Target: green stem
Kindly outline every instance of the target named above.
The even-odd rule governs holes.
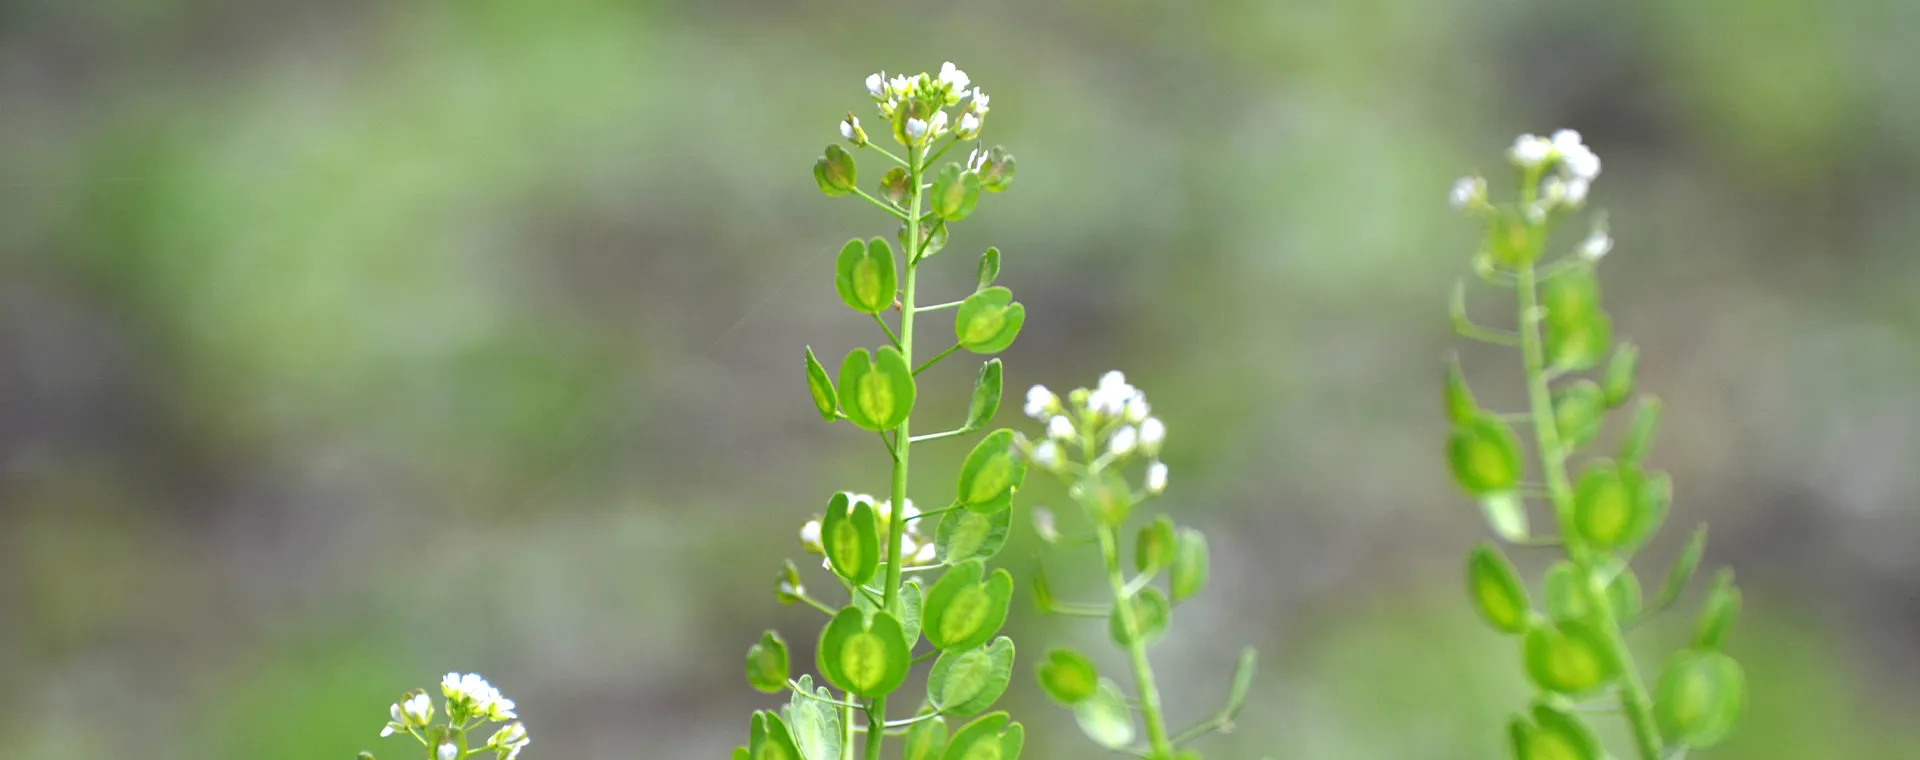
[[[964,303],[964,299],[931,305],[918,307],[916,311],[922,313],[956,307]]]
[[[908,366],[912,366],[913,350],[917,256],[908,256],[902,277],[898,341],[899,349]],[[910,446],[912,442],[909,419],[901,423],[896,431],[891,486],[891,503],[894,510],[903,509],[907,499]],[[886,556],[888,560],[882,610],[890,610],[898,598],[902,572],[901,563],[905,519],[891,519],[889,523]],[[909,175],[910,201],[908,219],[917,219],[920,215],[924,192],[921,186],[921,154],[909,145],[907,162]],[[866,760],[880,760],[885,731],[869,732],[864,749]],[[887,696],[881,695],[874,698],[868,714],[870,724],[885,727]],[[918,251],[920,244],[920,226],[910,220],[907,225],[907,251]]]
[[[913,370],[912,374],[916,376],[925,370],[935,365],[942,359],[958,350],[962,347],[958,342],[956,344],[930,359],[919,367]]]
[[[1104,524],[1099,530],[1101,552],[1116,605],[1129,642],[1127,646],[1140,703],[1140,708],[1151,752],[1156,757],[1171,757],[1172,746],[1167,734],[1166,724],[1145,643],[1139,633],[1139,624],[1126,594],[1126,582],[1121,568],[1116,528]]]
[[[904,222],[908,219],[902,212],[892,205],[884,202],[874,197],[857,187],[852,187],[852,191],[860,197],[868,201],[877,207],[885,211]]]
[[[1530,263],[1516,272],[1521,349],[1542,471],[1547,479],[1547,491],[1571,559],[1582,568],[1584,578],[1593,579],[1594,557],[1586,543],[1571,529],[1574,495],[1566,467],[1568,452],[1561,442],[1553,409],[1540,327],[1536,272]],[[1663,743],[1652,712],[1652,704],[1607,595],[1602,588],[1594,595],[1595,622],[1621,672],[1620,704],[1629,722],[1638,756],[1643,760],[1661,760]]]
[[[900,346],[900,341],[893,331],[879,314],[873,314],[873,318],[887,336],[890,342],[897,348]]]

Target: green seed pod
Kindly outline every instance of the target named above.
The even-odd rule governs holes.
[[[825,149],[825,155],[816,162],[814,169],[815,178],[822,192],[829,196],[840,196],[851,192],[856,183],[857,173],[854,160],[840,145],[832,144]]]
[[[822,699],[832,700],[832,693],[824,687],[815,688],[811,675],[801,675],[796,683],[798,687],[790,699],[784,715],[795,744],[803,758],[838,758],[842,750],[842,729],[838,710]]]
[[[1620,621],[1631,621],[1637,618],[1642,611],[1643,597],[1642,587],[1636,575],[1630,567],[1622,567],[1608,584],[1607,591],[1610,607],[1616,619]]]
[[[1604,398],[1608,407],[1617,407],[1625,403],[1632,395],[1634,390],[1635,376],[1639,352],[1637,346],[1630,342],[1622,342],[1617,346],[1604,376]]]
[[[1637,463],[1643,460],[1650,447],[1661,414],[1662,406],[1658,398],[1650,396],[1643,396],[1628,431],[1622,440],[1619,458],[1622,462]]]
[[[1011,721],[1006,712],[996,712],[981,717],[955,731],[943,755],[941,760],[1018,760],[1024,741],[1024,729],[1020,723]]]
[[[1649,608],[1649,614],[1657,613],[1664,610],[1678,600],[1695,573],[1702,559],[1708,535],[1707,527],[1703,523],[1692,533],[1687,543],[1676,557],[1657,594],[1653,603]]]
[[[966,171],[957,164],[945,166],[936,176],[929,195],[931,209],[938,218],[951,222],[961,221],[971,214],[977,203],[981,190],[980,176],[975,173]]]
[[[1731,734],[1744,710],[1746,699],[1745,674],[1736,660],[1721,653],[1692,651],[1679,654],[1664,670],[1658,684],[1655,699],[1655,716],[1663,735],[1676,742],[1693,748],[1705,748],[1720,743]]]
[[[836,421],[839,413],[838,398],[833,385],[824,368],[819,362],[809,346],[806,350],[806,375],[810,396],[824,420],[830,423]]]
[[[977,290],[983,290],[992,286],[1000,270],[1000,253],[997,247],[989,247],[980,259],[977,269]]]
[[[749,648],[746,659],[746,674],[752,688],[765,693],[777,693],[785,689],[789,671],[789,659],[787,645],[777,632],[770,630],[765,632],[759,642]]]
[[[1538,258],[1541,248],[1539,237],[1532,226],[1515,210],[1503,209],[1498,213],[1488,215],[1482,254],[1498,267],[1510,270],[1516,270],[1530,265]]]
[[[1717,573],[1710,589],[1695,631],[1694,647],[1704,650],[1716,650],[1720,648],[1726,633],[1738,613],[1741,603],[1741,595],[1734,583],[1734,572],[1728,567]]]
[[[997,554],[1006,544],[1012,520],[1012,510],[1005,509],[984,513],[966,509],[948,510],[941,518],[935,532],[936,556],[941,563],[954,564],[971,559],[985,560]]]
[[[989,150],[986,160],[977,171],[981,188],[989,192],[1002,192],[1010,186],[1015,174],[1015,158],[1000,146],[996,146]]]
[[[880,314],[893,307],[896,299],[897,279],[897,263],[892,248],[880,237],[869,241],[851,240],[841,249],[836,262],[836,288],[840,297],[854,311],[867,314]]]
[[[1569,561],[1560,561],[1551,566],[1544,577],[1543,594],[1549,617],[1557,621],[1585,621],[1594,613],[1586,573]]]
[[[1592,266],[1579,266],[1560,273],[1541,282],[1539,304],[1544,310],[1547,323],[1568,325],[1577,324],[1601,313],[1599,284]]]
[[[1468,422],[1457,427],[1448,444],[1448,459],[1456,481],[1469,495],[1480,496],[1510,491],[1518,485],[1523,471],[1519,440],[1508,425],[1492,414],[1480,413]]]
[[[962,651],[947,651],[942,653],[929,671],[927,688],[929,703],[946,715],[962,718],[983,712],[1003,695],[1010,682],[1015,658],[1015,648],[1012,640],[1002,635],[985,647]]]
[[[1146,644],[1153,644],[1163,637],[1169,621],[1170,611],[1166,597],[1156,588],[1150,586],[1140,590],[1129,601],[1137,632],[1137,640]],[[1122,646],[1131,646],[1136,638],[1128,635],[1123,614],[1123,608],[1116,604],[1108,616],[1110,638]]]
[[[920,251],[918,256],[907,256],[909,261],[923,260],[932,256],[944,248],[949,237],[945,224],[929,224],[923,223],[920,227]],[[904,224],[897,230],[896,237],[903,252],[912,250],[906,235],[908,229]]]
[[[921,635],[924,605],[924,593],[918,580],[908,580],[902,584],[894,605],[889,610],[901,624],[904,638],[910,651],[916,646]]]
[[[1606,353],[1612,331],[1610,318],[1603,312],[1595,311],[1566,321],[1550,317],[1547,321],[1544,339],[1546,359],[1550,365],[1563,371],[1580,371],[1595,367]]]
[[[1563,387],[1555,392],[1553,398],[1556,427],[1564,444],[1571,450],[1580,448],[1590,441],[1599,432],[1607,406],[1604,393],[1599,385],[1590,380],[1583,379]]]
[[[1573,517],[1574,526],[1583,537],[1596,546],[1609,550],[1630,545],[1643,538],[1652,518],[1642,475],[1633,467],[1623,468],[1608,460],[1595,460],[1586,467],[1577,481]]]
[[[834,686],[864,697],[882,696],[895,690],[905,680],[912,656],[899,623],[889,612],[877,612],[870,619],[857,607],[842,608],[823,631],[817,654],[817,668]]]
[[[797,569],[791,560],[787,560],[781,573],[775,577],[776,598],[781,604],[786,605],[799,601],[800,593],[803,588]]]
[[[1598,738],[1589,727],[1572,715],[1560,711],[1544,703],[1536,702],[1533,708],[1534,723],[1527,734],[1524,751],[1518,756],[1524,760],[1600,760],[1605,757]]]
[[[891,346],[884,346],[871,354],[865,349],[855,349],[844,359],[839,376],[839,387],[842,397],[843,411],[854,425],[870,430],[881,431],[898,427],[910,415],[915,398],[915,385],[911,371],[902,355]]]
[[[984,513],[996,512],[1010,508],[1013,493],[1023,484],[1027,466],[1015,445],[1015,434],[1009,429],[1001,429],[990,433],[977,444],[963,464],[957,484],[956,502],[968,509]]]
[[[1011,575],[1001,568],[987,576],[982,562],[976,559],[954,565],[931,588],[925,601],[923,634],[932,645],[944,650],[966,650],[978,647],[990,640],[1004,624],[1011,600],[1013,585]]]
[[[945,719],[938,717],[918,721],[908,729],[903,741],[902,760],[940,760],[941,755],[948,742],[948,729]]]
[[[1111,750],[1118,750],[1131,744],[1136,734],[1132,713],[1117,684],[1107,678],[1100,678],[1098,687],[1093,695],[1074,704],[1073,708],[1076,720],[1085,735],[1097,744]]]
[[[1481,413],[1469,387],[1456,355],[1448,358],[1444,384],[1444,402],[1449,419],[1455,426],[1467,426]]]
[[[1152,522],[1142,527],[1137,535],[1134,557],[1137,573],[1156,572],[1166,567],[1172,560],[1176,538],[1176,528],[1170,517],[1161,514]]]
[[[1237,661],[1227,700],[1222,709],[1222,713],[1230,721],[1239,715],[1257,669],[1258,651],[1252,647],[1245,647]]]
[[[821,527],[822,546],[834,572],[854,584],[864,584],[874,577],[880,562],[880,535],[877,519],[871,505],[864,501],[853,503],[845,492],[834,494],[826,510]]]
[[[881,179],[879,185],[879,197],[897,206],[905,203],[908,197],[908,185],[910,181],[908,173],[904,168],[896,166],[888,170]]]
[[[754,760],[803,760],[784,721],[777,714],[770,711],[757,711],[753,714],[750,734],[749,755]]]
[[[1012,301],[1011,291],[1003,287],[989,287],[973,294],[963,300],[956,313],[955,326],[957,340],[964,347],[977,354],[993,354],[1005,350],[1016,338],[1024,322],[1024,305]]]
[[[1099,685],[1099,675],[1095,664],[1087,657],[1074,650],[1057,648],[1049,651],[1035,671],[1042,690],[1051,698],[1062,705],[1071,706],[1093,697]]]
[[[1172,593],[1172,601],[1177,604],[1200,593],[1208,583],[1210,572],[1210,552],[1204,535],[1196,529],[1188,528],[1179,531],[1169,571],[1169,586]]]
[[[1614,661],[1601,636],[1583,622],[1563,621],[1553,625],[1544,624],[1531,627],[1523,638],[1524,658],[1527,672],[1531,680],[1543,690],[1572,695],[1588,693],[1610,682],[1618,674],[1618,664]]]
[[[985,363],[977,376],[970,402],[965,428],[971,430],[978,429],[985,426],[997,412],[1002,398],[1002,363],[997,357]]]
[[[1469,556],[1468,569],[1468,586],[1476,609],[1485,620],[1496,629],[1509,633],[1523,633],[1526,629],[1531,608],[1524,585],[1510,561],[1491,543],[1483,543],[1473,549]]]

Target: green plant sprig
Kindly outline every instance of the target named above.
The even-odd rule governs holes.
[[[1513,415],[1489,412],[1476,403],[1457,361],[1449,363],[1444,387],[1446,408],[1454,429],[1447,446],[1454,480],[1480,503],[1493,534],[1512,545],[1558,547],[1566,556],[1542,578],[1545,612],[1536,611],[1516,568],[1494,543],[1481,544],[1468,555],[1469,592],[1480,615],[1497,630],[1519,636],[1527,675],[1540,692],[1529,714],[1513,717],[1508,734],[1518,760],[1599,760],[1609,755],[1579,712],[1616,711],[1628,722],[1635,758],[1661,760],[1720,743],[1731,733],[1745,705],[1745,675],[1720,647],[1740,601],[1729,569],[1716,577],[1689,647],[1670,658],[1653,690],[1643,681],[1625,637],[1630,629],[1673,604],[1693,576],[1704,550],[1705,526],[1695,531],[1649,604],[1629,563],[1665,520],[1673,496],[1670,477],[1642,466],[1662,409],[1657,399],[1643,396],[1615,457],[1589,457],[1574,478],[1568,465],[1601,431],[1607,411],[1623,406],[1633,395],[1638,348],[1623,342],[1611,351],[1612,321],[1601,307],[1595,265],[1613,247],[1604,216],[1596,213],[1591,231],[1573,253],[1550,263],[1538,264],[1553,229],[1582,206],[1600,167],[1599,160],[1570,129],[1545,138],[1524,134],[1508,153],[1521,181],[1517,203],[1490,204],[1484,180],[1474,175],[1455,183],[1453,205],[1485,221],[1485,236],[1473,263],[1480,280],[1515,291],[1515,330],[1478,326],[1465,315],[1465,283],[1457,283],[1449,309],[1456,331],[1465,338],[1519,349],[1526,387],[1527,411]],[[1551,508],[1557,535],[1539,536],[1530,531],[1527,501],[1544,500]],[[1540,485],[1525,483],[1526,458],[1510,421],[1524,425],[1534,438]],[[1598,380],[1578,375],[1599,369]]]
[[[1041,385],[1030,389],[1025,412],[1046,425],[1046,438],[1037,442],[1020,437],[1017,444],[1033,466],[1063,479],[1093,528],[1090,539],[1070,540],[1060,536],[1050,512],[1035,510],[1037,532],[1050,544],[1089,543],[1097,545],[1110,600],[1105,607],[1056,601],[1043,571],[1035,574],[1033,595],[1042,612],[1069,616],[1106,618],[1109,635],[1127,656],[1136,692],[1130,699],[1113,680],[1102,677],[1088,656],[1068,648],[1051,649],[1037,668],[1038,682],[1052,699],[1071,708],[1085,735],[1106,749],[1159,760],[1198,760],[1199,753],[1181,746],[1210,733],[1231,731],[1255,670],[1256,653],[1251,647],[1243,650],[1226,704],[1186,729],[1171,733],[1147,649],[1165,634],[1176,606],[1203,590],[1209,576],[1209,551],[1204,535],[1194,528],[1180,528],[1163,513],[1140,528],[1135,542],[1131,577],[1121,558],[1120,533],[1136,506],[1164,492],[1169,472],[1158,456],[1167,430],[1151,413],[1145,396],[1116,371],[1105,374],[1095,388],[1070,391],[1065,402]],[[1144,726],[1145,744],[1137,743],[1132,713],[1137,708]],[[1138,488],[1129,479],[1128,470],[1137,464],[1142,471]],[[1166,592],[1155,584],[1165,577]]]
[[[898,251],[884,238],[848,241],[836,258],[835,288],[844,304],[876,322],[887,342],[876,349],[855,348],[832,380],[809,347],[804,371],[811,398],[825,422],[847,421],[880,437],[889,462],[890,486],[886,500],[842,491],[831,496],[825,513],[801,527],[801,544],[808,553],[820,555],[847,595],[838,606],[809,593],[791,560],[778,580],[776,596],[783,603],[804,603],[830,617],[820,636],[816,662],[822,686],[810,674],[791,678],[786,643],[770,630],[746,654],[748,682],[765,693],[792,693],[783,710],[755,712],[747,745],[735,748],[734,757],[755,760],[853,760],[857,744],[864,760],[879,760],[887,736],[902,739],[904,760],[985,755],[1016,760],[1024,741],[1024,728],[1003,712],[987,712],[1010,683],[1015,651],[1011,638],[996,635],[1004,623],[1013,591],[1009,573],[984,567],[1005,543],[1013,496],[1026,472],[1008,429],[988,433],[966,457],[951,506],[920,513],[908,497],[912,444],[975,433],[985,428],[1000,407],[1003,369],[999,358],[980,366],[963,423],[953,429],[915,436],[910,421],[918,401],[916,377],[962,349],[981,355],[998,354],[1015,340],[1024,322],[1024,307],[996,285],[1001,253],[990,247],[977,262],[975,291],[963,299],[921,307],[917,302],[918,269],[947,245],[950,226],[970,216],[983,192],[1003,192],[1014,178],[1014,159],[1001,148],[975,148],[964,162],[935,166],[953,146],[979,137],[990,99],[950,62],[937,75],[869,76],[866,89],[905,157],[872,143],[857,117],[849,113],[840,125],[841,136],[856,150],[871,150],[892,164],[870,193],[857,186],[858,168],[846,147],[830,144],[812,170],[822,193],[862,198],[900,222]],[[955,340],[916,366],[918,315],[954,308]],[[915,665],[931,660],[926,690],[912,716],[890,720],[890,703]],[[948,734],[947,717],[973,719]],[[911,575],[942,573],[929,587]],[[931,647],[916,656],[922,636]],[[921,526],[938,516],[931,532]]]

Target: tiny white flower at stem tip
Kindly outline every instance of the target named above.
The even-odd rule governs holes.
[[[803,549],[809,553],[819,554],[823,552],[823,547],[821,541],[821,521],[817,519],[810,519],[804,523],[800,530],[799,535]]]
[[[1137,391],[1126,404],[1123,416],[1128,423],[1138,424],[1148,417],[1150,413],[1150,407],[1143,393]]]
[[[1037,420],[1045,419],[1059,409],[1059,400],[1057,396],[1043,385],[1033,385],[1027,393],[1024,411],[1027,416]]]
[[[906,135],[911,144],[919,144],[927,134],[929,125],[926,121],[913,117],[909,117],[904,124]]]
[[[1486,203],[1487,186],[1484,179],[1476,175],[1463,177],[1456,180],[1449,193],[1449,203],[1456,210],[1465,210],[1482,206]]]
[[[1109,439],[1109,451],[1113,456],[1118,457],[1126,456],[1132,452],[1138,443],[1138,430],[1129,424],[1121,427],[1114,432]]]
[[[884,71],[867,76],[864,84],[871,96],[876,100],[884,100],[888,98],[890,93],[889,84]]]
[[[970,79],[966,73],[958,68],[951,62],[944,62],[937,79],[948,86],[950,91],[949,104],[957,102],[960,94],[966,91],[970,83]]]
[[[1060,455],[1058,445],[1052,440],[1042,442],[1034,447],[1031,457],[1035,465],[1047,470],[1053,470],[1058,468],[1060,463]]]
[[[451,737],[443,737],[438,744],[436,748],[436,756],[437,760],[457,760],[460,755],[459,747]]]
[[[1140,423],[1139,428],[1140,443],[1143,449],[1149,453],[1157,452],[1164,441],[1166,433],[1165,425],[1159,418],[1149,417]]]
[[[840,132],[844,138],[857,146],[864,146],[869,139],[861,126],[857,117],[849,113],[839,125]]]
[[[958,121],[955,131],[956,136],[961,139],[966,139],[970,140],[978,137],[981,129],[981,121],[975,113],[967,112],[962,115]]]
[[[1516,165],[1524,169],[1537,168],[1553,156],[1553,142],[1532,134],[1522,134],[1508,151],[1509,159]]]
[[[1149,466],[1147,472],[1146,486],[1149,493],[1156,495],[1163,493],[1167,485],[1168,467],[1162,462],[1156,461]]]
[[[1076,430],[1071,420],[1064,416],[1056,415],[1049,419],[1047,429],[1049,437],[1063,440],[1075,437]]]

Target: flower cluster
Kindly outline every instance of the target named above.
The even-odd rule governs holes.
[[[1507,152],[1508,160],[1530,177],[1539,177],[1550,169],[1558,170],[1540,179],[1536,198],[1523,210],[1531,221],[1541,222],[1553,211],[1576,209],[1583,205],[1601,170],[1601,160],[1583,141],[1579,131],[1562,129],[1545,138],[1531,133],[1519,136]],[[1486,180],[1476,175],[1458,178],[1449,194],[1450,203],[1455,209],[1479,211],[1488,208]]]
[[[409,691],[390,707],[391,720],[380,733],[381,738],[403,733],[410,735],[431,749],[435,760],[455,760],[483,752],[495,752],[497,760],[513,760],[530,741],[524,725],[516,720],[515,702],[508,699],[478,674],[450,672],[441,681],[441,690],[444,696],[447,722],[438,724],[432,722],[435,712],[430,694],[421,688]],[[467,750],[467,735],[488,722],[511,722],[495,731],[484,746]],[[363,757],[371,758],[370,753],[362,753]]]
[[[920,512],[908,498],[901,512],[903,519],[907,521],[903,527],[902,554],[910,565],[925,565],[933,562],[937,554],[933,539],[919,535]],[[883,536],[890,535],[893,512],[891,500],[876,501],[876,497],[866,494],[847,492],[850,504],[866,503],[873,509],[878,526],[878,533]],[[825,553],[821,540],[822,520],[818,515],[804,522],[800,530],[800,540],[804,550],[823,557],[823,567],[830,567],[830,562],[824,559]],[[882,547],[883,558],[887,547]]]
[[[977,87],[969,88],[971,81],[968,75],[950,62],[945,62],[938,74],[922,73],[916,76],[897,75],[889,78],[884,71],[867,76],[865,85],[881,117],[891,122],[896,139],[904,145],[922,145],[950,133],[960,140],[971,140],[978,137],[990,110],[990,97]],[[864,146],[868,138],[857,117],[849,113],[840,125],[841,135],[858,146]],[[961,106],[957,114],[950,114],[944,109]]]
[[[1029,461],[1042,469],[1059,472],[1074,466],[1067,456],[1069,449],[1079,449],[1094,471],[1125,464],[1135,454],[1146,456],[1145,491],[1156,496],[1167,488],[1168,468],[1158,457],[1167,432],[1163,421],[1151,416],[1151,408],[1144,393],[1126,381],[1124,374],[1116,370],[1104,374],[1093,389],[1077,388],[1069,393],[1065,402],[1045,386],[1035,385],[1028,391],[1024,412],[1030,417],[1046,424],[1046,439],[1036,442],[1021,439],[1020,444]]]

